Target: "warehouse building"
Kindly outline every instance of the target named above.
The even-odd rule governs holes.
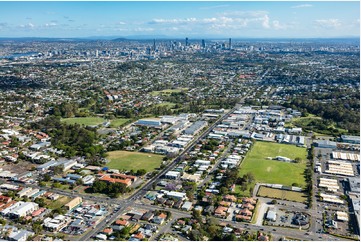
[[[354,176],[354,173],[353,168],[351,163],[340,161],[329,160],[328,162],[327,160],[328,167],[329,168],[325,170],[325,174],[326,173],[337,175],[350,176]]]
[[[331,141],[327,140],[315,140],[317,141],[313,141],[315,142],[313,143],[315,147],[320,148],[325,148],[336,149],[337,145],[336,142]]]
[[[357,136],[341,135],[341,142],[353,144],[360,144],[360,138],[361,137]]]
[[[344,160],[356,161],[360,161],[360,155],[355,153],[336,152],[332,152],[332,155],[333,159]]]
[[[205,127],[207,126],[207,122],[205,121],[196,121],[196,122],[191,125],[191,126],[184,130],[184,134],[190,135],[194,135],[198,133],[200,131]]]
[[[64,205],[66,209],[70,210],[68,211],[72,210],[78,206],[82,204],[82,199],[81,197],[77,197],[71,200],[71,201]]]
[[[344,201],[339,198],[341,197],[334,195],[327,194],[321,193],[320,192],[320,197],[324,200],[322,201],[331,203],[340,204],[344,204]]]
[[[141,119],[137,121],[134,124],[134,125],[141,126],[151,127],[159,129],[163,129],[163,125],[160,120],[161,119]]]
[[[337,192],[339,189],[338,181],[336,179],[320,178],[319,183],[319,187],[322,187],[327,189],[328,191]]]

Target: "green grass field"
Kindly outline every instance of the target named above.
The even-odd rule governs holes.
[[[306,194],[301,192],[289,191],[285,190],[277,189],[261,186],[258,191],[257,195],[263,197],[274,198],[283,200],[294,201],[303,203],[307,201],[307,196]]]
[[[298,183],[299,187],[304,187],[306,185],[303,173],[306,167],[307,159],[306,161],[307,153],[306,148],[297,147],[294,145],[290,145],[257,141],[242,163],[240,170],[240,177],[249,172],[254,174],[256,182],[279,184],[290,186],[294,183]],[[283,156],[292,159],[299,157],[302,161],[299,163],[288,163],[280,161],[265,159],[268,157],[275,157],[278,156]]]
[[[47,206],[47,208],[54,209],[60,208],[70,201],[72,199],[69,197],[65,196],[61,196],[60,198],[55,201],[53,201],[49,199],[45,199],[45,202]]]
[[[62,121],[68,124],[74,124],[76,123],[82,125],[98,125],[106,121],[105,120],[105,119],[97,117],[77,117],[75,118],[65,118],[60,121]]]
[[[116,128],[123,125],[124,124],[130,120],[130,119],[123,118],[120,118],[112,120],[111,121],[110,127]]]
[[[138,152],[118,151],[112,151],[107,153],[108,155],[107,159],[111,161],[105,165],[111,169],[118,169],[133,170],[135,171],[140,169],[144,169],[148,172],[153,171],[154,169],[159,167],[162,161],[163,156],[159,155]]]
[[[60,121],[62,121],[68,124],[77,124],[75,123],[82,125],[97,125],[101,124],[106,121],[104,118],[94,117],[77,117],[75,118],[65,118]],[[120,118],[109,121],[111,122],[110,126],[114,128],[118,127],[129,121],[130,119],[123,118]]]
[[[173,108],[174,108],[176,104],[171,102],[163,102],[155,105],[158,106],[166,106],[172,109]]]
[[[172,94],[171,93],[181,92],[189,89],[187,88],[180,88],[178,89],[166,89],[159,91],[155,91],[151,92],[152,97],[153,96],[164,95],[168,96]]]

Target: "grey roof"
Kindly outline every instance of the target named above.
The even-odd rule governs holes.
[[[183,132],[186,134],[193,134],[203,126],[207,124],[207,122],[205,121],[197,121],[194,123]]]
[[[21,230],[16,233],[15,232],[11,234],[10,235],[9,237],[11,240],[20,241],[18,240],[22,239],[25,235],[27,239],[28,236],[34,235],[34,233],[26,230]]]
[[[350,187],[351,192],[360,193],[360,181],[359,177],[349,177],[348,179]]]
[[[269,210],[267,214],[267,219],[274,220],[276,220],[276,212],[271,210]]]
[[[336,147],[336,142],[331,141],[327,140],[317,140],[313,142],[319,145],[320,146],[325,146],[323,145],[332,146]]]

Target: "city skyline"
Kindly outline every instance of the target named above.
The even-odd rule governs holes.
[[[283,2],[257,2],[241,1],[239,2],[20,2],[23,7],[19,8],[19,2],[0,2],[0,37],[30,37],[81,38],[93,36],[115,36],[119,37],[136,36],[155,36],[181,38],[185,37],[196,38],[304,38],[360,37],[360,6],[358,1],[310,2],[295,2],[291,1]]]

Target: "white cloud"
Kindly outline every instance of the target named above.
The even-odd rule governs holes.
[[[321,20],[316,20],[314,21],[317,27],[328,28],[336,28],[341,26],[341,23],[339,19],[319,19]]]
[[[139,32],[151,32],[155,30],[154,28],[149,28],[137,27],[139,28],[135,28],[134,31]]]
[[[273,28],[276,30],[288,29],[287,28],[287,26],[282,24],[277,20],[275,20],[271,23],[273,24]]]
[[[314,5],[308,4],[302,4],[300,5],[293,6],[290,8],[304,8],[311,7]]]
[[[262,25],[263,27],[269,29],[270,27],[269,19],[268,15],[265,15],[263,18]]]
[[[153,24],[162,24],[166,23],[177,24],[183,24],[192,22],[196,22],[198,20],[195,18],[187,18],[183,19],[154,19],[148,23]]]
[[[121,21],[119,22],[118,23],[118,24],[123,25],[127,24],[126,23]]]
[[[28,24],[23,24],[18,27],[24,28],[31,29],[32,29],[36,26],[35,25],[31,23],[26,23]]]
[[[53,22],[49,22],[51,23],[47,23],[43,26],[46,27],[52,27],[57,26],[57,23]]]

